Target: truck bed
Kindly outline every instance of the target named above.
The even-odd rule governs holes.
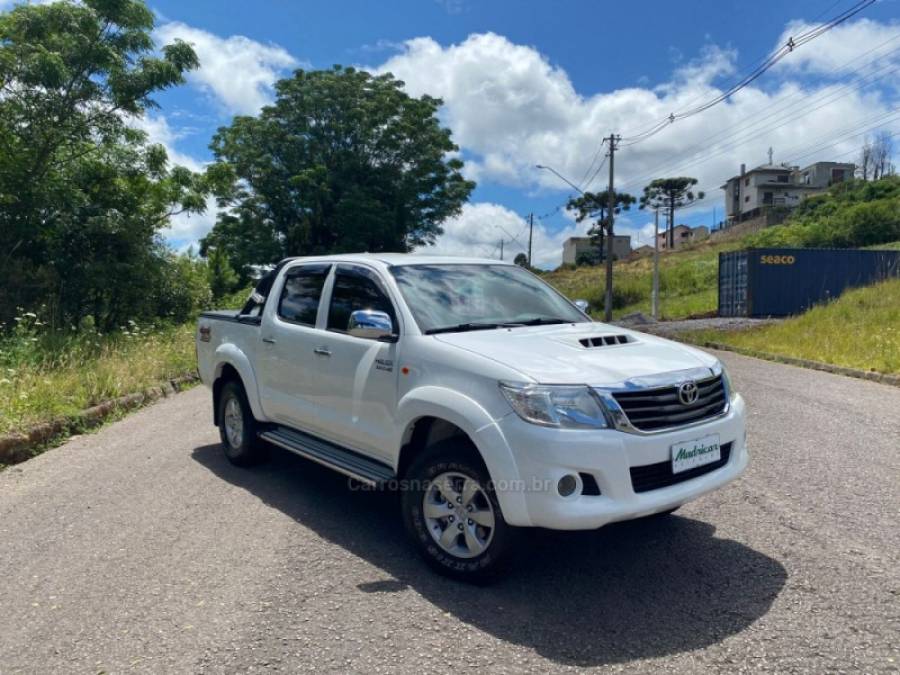
[[[234,309],[229,310],[211,310],[205,311],[200,314],[200,319],[210,319],[215,320],[236,322],[244,324],[260,326],[261,316],[245,315],[240,314],[240,310]]]

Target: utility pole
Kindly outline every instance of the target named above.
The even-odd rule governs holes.
[[[533,236],[534,216],[533,212],[529,214],[529,229],[528,252],[528,257],[527,259],[529,268],[533,266],[532,259],[532,246]]]
[[[659,304],[659,224],[658,220],[659,212],[658,206],[655,210],[654,227],[654,253],[652,286],[651,309],[652,318],[658,322]]]
[[[606,285],[604,309],[604,321],[610,322],[612,317],[613,265],[614,219],[615,204],[614,183],[614,156],[617,142],[621,138],[612,133],[608,136],[609,147],[609,175],[608,198],[608,214],[606,269]]]
[[[504,241],[501,237],[500,242],[500,256],[501,262],[504,258]]]

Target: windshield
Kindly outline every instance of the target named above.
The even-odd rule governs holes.
[[[548,285],[520,267],[508,265],[480,264],[423,264],[391,267],[391,271],[408,306],[422,331],[428,333],[495,328],[500,326],[529,324],[587,322],[587,318],[568,301]]]

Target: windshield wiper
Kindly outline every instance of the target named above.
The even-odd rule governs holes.
[[[488,323],[468,322],[455,325],[429,329],[425,331],[425,335],[430,335],[442,333],[457,332],[464,332],[478,330],[489,330],[499,328],[520,326],[525,324],[519,322],[513,323]]]
[[[560,318],[552,317],[541,317],[518,322],[519,325],[528,326],[546,325],[555,324],[572,323],[572,321]]]

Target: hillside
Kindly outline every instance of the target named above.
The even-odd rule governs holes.
[[[739,242],[715,243],[708,242],[677,252],[660,254],[660,317],[666,319],[679,319],[715,311],[717,307],[718,254],[723,251],[733,250],[742,247]],[[638,311],[649,315],[653,262],[652,257],[631,261],[622,261],[614,263],[614,318]],[[604,302],[605,270],[603,266],[562,269],[544,274],[543,278],[568,297],[574,299],[585,299],[590,303],[591,313],[596,317],[602,316]]]
[[[766,229],[745,238],[744,242],[749,247],[803,247],[838,248],[881,247],[877,245],[900,240],[900,176],[889,176],[877,181],[852,180],[832,186],[827,193],[809,198],[794,209],[782,225]]]
[[[832,186],[827,193],[808,199],[791,213],[784,223],[747,236],[738,241],[718,243],[706,242],[685,250],[660,254],[660,316],[664,319],[678,319],[715,312],[717,305],[718,253],[742,248],[781,247],[900,249],[900,176],[889,176],[877,181],[854,180]],[[617,262],[614,269],[614,318],[639,311],[649,315],[652,278],[652,257],[638,260]],[[570,298],[581,298],[588,301],[595,316],[602,315],[605,269],[599,266],[561,269],[545,274],[544,278]]]
[[[699,343],[714,342],[727,344],[741,349],[806,359],[840,366],[891,374],[900,374],[900,278],[871,286],[850,290],[831,303],[818,306],[803,314],[780,323],[749,330],[733,332],[713,331],[695,332],[684,337]]]

